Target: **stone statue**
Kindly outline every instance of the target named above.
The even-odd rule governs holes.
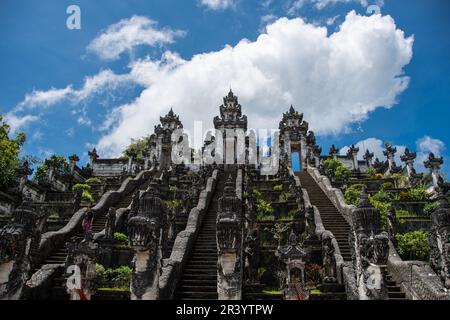
[[[68,255],[66,261],[66,271],[69,275],[67,279],[66,286],[67,293],[69,294],[71,300],[90,300],[92,295],[95,293],[95,287],[94,283],[96,262],[102,251],[94,241],[92,231],[89,231],[84,240],[78,243],[76,238],[72,239],[72,242],[66,243],[66,247],[68,251]]]
[[[218,268],[218,296],[220,300],[237,300],[241,299],[242,293],[242,275],[241,268],[243,267],[241,259],[243,223],[241,216],[242,210],[241,200],[237,196],[235,190],[233,181],[230,174],[225,185],[223,196],[219,198],[218,205],[217,228]]]
[[[164,225],[166,225],[164,203],[160,197],[157,183],[153,181],[146,192],[142,196],[139,201],[139,208],[136,214],[129,217],[128,224],[128,228],[131,245],[135,252],[133,263],[133,269],[131,283],[131,300],[156,300],[159,296],[159,278],[161,266],[162,252],[163,242],[162,238]]]
[[[379,210],[373,207],[370,203],[365,188],[363,188],[359,206],[353,211],[352,216],[353,225],[350,239],[350,243],[356,272],[359,298],[363,300],[383,300],[387,299],[387,286],[381,270],[387,263],[389,252],[389,235],[381,229],[381,218]]]
[[[322,275],[324,283],[336,283],[336,260],[334,255],[335,251],[334,247],[332,242],[334,238],[331,232],[326,231],[326,232],[322,234],[322,255],[323,259],[322,266]]]
[[[258,233],[256,229],[252,229],[247,235],[245,239],[245,247],[244,251],[245,261],[245,275],[247,282],[251,283],[255,283],[259,282],[257,270],[259,266],[259,242]]]
[[[438,207],[431,215],[431,228],[429,237],[430,253],[430,265],[440,277],[446,288],[450,290],[450,205],[445,195],[448,191],[448,184],[445,189],[443,184],[441,184],[439,189],[438,200]]]
[[[110,207],[108,212],[106,216],[105,231],[105,237],[109,239],[113,239],[114,238],[116,219],[116,209],[112,207]]]
[[[310,240],[315,240],[317,239],[316,232],[316,228],[315,217],[314,208],[313,206],[309,206],[307,207],[305,216],[307,229],[307,239]]]
[[[32,266],[32,262],[41,238],[42,227],[44,223],[42,222],[45,217],[38,215],[32,205],[30,194],[25,194],[21,205],[14,210],[13,215],[12,222],[6,225],[0,229],[0,300],[17,300],[21,298],[25,284]]]

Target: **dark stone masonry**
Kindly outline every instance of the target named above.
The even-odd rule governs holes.
[[[106,300],[208,299],[242,300],[449,300],[450,295],[450,223],[449,184],[443,181],[440,170],[444,160],[431,154],[424,163],[429,172],[418,174],[414,167],[416,153],[406,149],[399,164],[395,162],[396,148],[386,143],[383,159],[374,158],[374,153],[352,145],[344,155],[335,144],[325,156],[302,114],[291,105],[280,117],[278,134],[272,138],[268,154],[261,151],[255,131],[247,130],[247,117],[235,94],[230,89],[213,120],[216,134],[208,136],[199,152],[187,144],[187,136],[178,132],[184,128],[180,118],[171,108],[146,140],[142,153],[129,148],[124,158],[103,159],[96,149],[89,151],[90,162],[81,169],[77,164],[79,158],[75,155],[68,157],[66,170],[62,173],[56,158],[47,159],[45,163],[48,169],[38,182],[28,178],[34,172],[26,162],[16,172],[15,187],[0,191],[0,299]]]

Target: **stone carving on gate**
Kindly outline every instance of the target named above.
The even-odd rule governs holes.
[[[431,215],[431,228],[429,237],[430,253],[430,262],[431,266],[440,277],[447,289],[450,289],[450,205],[446,195],[450,187],[448,184],[443,183],[443,179],[440,179],[438,195],[438,206],[435,211]]]
[[[242,293],[242,270],[243,265],[242,258],[242,242],[243,222],[241,218],[242,206],[241,200],[237,197],[231,176],[230,175],[225,185],[223,196],[219,198],[218,207],[218,213],[216,226],[217,230],[218,266],[218,285],[217,287],[219,300],[237,300],[241,299]]]
[[[388,233],[383,231],[381,225],[381,218],[379,210],[373,207],[370,203],[365,189],[363,189],[359,206],[352,212],[352,231],[349,239],[352,250],[353,261],[355,266],[357,281],[358,292],[360,300],[382,300],[387,299],[387,289],[383,273],[383,270],[386,266],[389,254],[389,237]]]
[[[25,194],[21,205],[14,210],[13,215],[12,222],[6,225],[0,229],[0,300],[16,300],[21,298],[26,281],[33,266],[33,262],[40,242],[42,231],[47,215],[41,212],[38,213],[32,206],[31,198],[29,194]]]
[[[146,192],[144,192],[139,201],[139,207],[137,212],[133,212],[128,221],[128,229],[131,246],[135,250],[131,283],[131,300],[156,300],[159,296],[159,278],[161,266],[163,239],[164,228],[166,224],[165,219],[165,205],[160,197],[157,183],[153,181]]]

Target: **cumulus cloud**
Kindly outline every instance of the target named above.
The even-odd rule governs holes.
[[[51,107],[59,103],[66,101],[74,105],[91,98],[96,95],[106,92],[111,92],[129,83],[134,83],[133,74],[124,74],[120,75],[116,74],[110,70],[106,69],[101,71],[96,75],[85,77],[83,85],[80,89],[74,89],[72,85],[66,87],[61,89],[52,88],[48,90],[34,90],[26,95],[23,101],[21,102],[5,116],[11,124],[14,131],[32,122],[39,120],[40,116],[44,109]],[[25,113],[37,109],[40,114],[27,114]]]
[[[345,4],[354,3],[359,4],[364,7],[369,7],[369,0],[295,0],[290,2],[288,6],[288,14],[294,14],[305,5],[313,5],[314,8],[321,10],[331,5],[341,4]],[[378,7],[382,7],[384,4],[384,0],[378,0],[374,2]]]
[[[432,152],[437,156],[441,156],[445,148],[445,143],[438,139],[434,139],[429,136],[425,136],[416,141],[416,150],[409,149],[413,152],[416,151],[417,155],[415,162],[415,167],[418,172],[422,172],[427,171],[423,163],[428,157],[429,153]],[[374,159],[378,157],[381,161],[387,159],[383,154],[383,150],[385,150],[384,143],[382,140],[375,138],[369,138],[358,142],[355,145],[360,148],[358,155],[358,159],[362,160],[364,154],[367,149],[374,153]],[[405,165],[400,161],[400,156],[404,154],[406,146],[402,145],[395,145],[397,151],[395,158],[397,165]],[[350,146],[346,146],[339,150],[341,155],[345,155]]]
[[[256,41],[243,40],[234,46],[227,45],[222,50],[196,55],[189,60],[184,60],[175,53],[167,52],[161,60],[140,60],[131,65],[133,78],[146,86],[138,98],[131,102],[114,109],[107,118],[103,127],[107,132],[97,144],[104,157],[118,155],[131,139],[151,133],[154,125],[159,121],[159,116],[173,107],[187,128],[191,128],[194,120],[202,120],[205,127],[212,127],[212,117],[218,114],[218,106],[230,85],[239,97],[244,113],[248,115],[249,125],[255,128],[277,128],[280,115],[292,103],[305,117],[317,134],[337,134],[349,127],[352,123],[365,120],[371,112],[380,107],[390,108],[396,103],[398,95],[407,88],[409,79],[403,73],[403,67],[410,62],[412,55],[413,38],[405,36],[390,16],[361,16],[352,11],[347,16],[337,32],[327,35],[327,29],[306,23],[300,18],[293,19],[281,18],[266,27],[266,33],[260,35]]]
[[[444,142],[438,139],[434,139],[429,136],[424,136],[424,137],[420,139],[416,142],[417,150],[420,152],[425,153],[429,153],[431,152],[435,154],[435,156],[440,156],[445,148],[445,146]]]
[[[236,0],[200,0],[201,5],[203,5],[213,10],[221,10],[226,9],[235,5]]]
[[[117,23],[110,26],[90,43],[87,48],[88,52],[92,52],[102,59],[107,60],[117,60],[123,52],[131,52],[137,46],[143,45],[152,46],[158,46],[173,43],[175,38],[185,35],[185,31],[174,30],[167,28],[158,28],[157,23],[149,18],[141,16],[134,16],[128,19],[122,19]]]
[[[426,170],[423,163],[428,158],[430,151],[436,156],[442,156],[443,152],[445,149],[445,143],[439,139],[435,139],[427,135],[416,141],[417,155],[416,162],[418,167],[421,172]]]
[[[5,116],[5,120],[8,124],[10,126],[11,132],[11,133],[15,133],[19,129],[24,127],[30,123],[38,120],[39,118],[38,117],[33,115],[17,116],[12,113],[7,113]]]
[[[374,160],[377,158],[382,161],[388,159],[384,156],[383,152],[385,149],[385,142],[379,139],[371,137],[354,144],[359,148],[358,157],[359,160],[363,160],[363,157],[367,149],[368,150],[374,153]],[[402,165],[400,158],[401,155],[403,155],[406,148],[406,146],[402,145],[393,145],[397,148],[397,152],[395,156],[395,160],[397,165]],[[349,148],[349,146],[344,146],[340,151],[340,155],[346,155]]]

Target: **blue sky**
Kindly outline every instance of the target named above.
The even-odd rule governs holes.
[[[224,0],[147,1],[143,0],[47,1],[1,0],[0,5],[0,114],[9,114],[17,129],[27,132],[28,140],[24,152],[41,157],[54,153],[66,155],[77,153],[85,162],[87,149],[97,146],[107,155],[117,154],[126,141],[151,133],[158,117],[172,106],[189,128],[195,117],[211,121],[230,85],[241,100],[243,110],[257,127],[272,128],[291,103],[300,111],[305,111],[305,119],[316,132],[325,154],[333,142],[341,148],[360,141],[361,146],[373,148],[378,154],[384,141],[419,152],[418,159],[431,150],[442,155],[448,161],[450,138],[447,122],[449,117],[450,88],[450,4],[447,0],[377,1],[344,0],[283,0],[279,1],[227,0],[221,8],[213,6]],[[117,42],[106,48],[101,40],[102,35],[116,33],[121,26],[130,24],[141,27],[144,32],[158,33],[160,40],[144,39],[145,45],[124,45],[125,49],[117,49]],[[81,8],[81,30],[68,30],[66,26],[66,8],[73,3]],[[330,52],[348,52],[349,57],[335,58],[338,65],[332,75],[320,67],[329,61]],[[393,22],[383,19],[370,20],[367,5],[379,4],[382,16],[391,15]],[[362,65],[375,65],[374,69],[368,73],[353,70],[352,66],[360,57]],[[86,86],[86,77],[108,79],[107,84],[92,87]],[[307,68],[315,58],[320,62],[316,73]],[[334,32],[344,41],[331,42]],[[269,87],[277,80],[284,83],[278,88]],[[257,37],[266,31],[270,42]],[[342,23],[349,24],[346,32],[339,32]],[[328,83],[321,98],[320,83]],[[327,28],[327,35],[320,37],[320,27]],[[447,162],[443,169],[448,176],[450,172]],[[371,32],[369,36],[359,37],[360,32]],[[395,63],[379,56],[389,55]],[[271,55],[283,57],[279,60],[272,59]],[[240,69],[245,75],[236,76]],[[358,81],[348,77],[362,77]],[[350,84],[343,89],[340,84]],[[348,15],[354,9],[355,16]]]

